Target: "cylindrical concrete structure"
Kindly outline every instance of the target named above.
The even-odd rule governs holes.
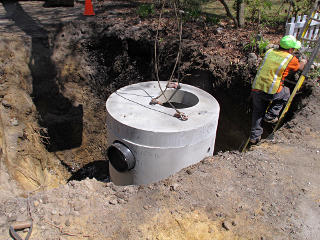
[[[181,88],[179,90],[170,88],[165,91],[166,97],[162,96],[158,99],[164,105],[150,105],[151,99],[162,94],[157,81],[138,83],[124,87],[111,94],[106,103],[107,115],[107,130],[109,166],[111,181],[118,185],[142,184],[146,184],[158,181],[167,177],[186,167],[196,163],[213,154],[219,115],[219,105],[215,98],[208,93],[198,88],[184,84],[180,84]],[[175,111],[165,100],[169,100],[175,107],[188,116],[188,120],[182,121],[174,117]],[[166,82],[160,82],[163,90],[166,88]]]

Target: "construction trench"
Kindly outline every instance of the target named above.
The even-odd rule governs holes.
[[[62,56],[62,58],[55,58],[55,63],[47,63],[48,57],[39,52],[38,61],[46,63],[41,69],[46,76],[37,76],[37,71],[33,74],[32,79],[49,79],[45,74],[59,75],[56,85],[36,83],[34,89],[42,89],[33,97],[39,116],[39,125],[48,131],[45,135],[49,140],[45,145],[47,150],[58,155],[61,161],[72,174],[71,179],[100,178],[100,174],[107,181],[108,166],[102,161],[107,160],[106,153],[107,145],[106,136],[105,101],[114,91],[128,85],[145,81],[154,80],[153,39],[146,37],[144,32],[135,31],[134,36],[127,35],[117,35],[115,30],[100,32],[98,36],[89,34],[87,25],[81,27],[87,30],[77,30],[73,24],[69,24],[57,34],[56,39],[58,43],[66,42],[61,46],[55,46],[51,56]],[[253,70],[244,68],[242,72],[237,69],[223,64],[219,66],[203,67],[199,69],[191,67],[183,69],[184,78],[182,83],[192,85],[204,90],[216,98],[220,106],[220,113],[215,146],[215,154],[219,152],[240,150],[247,138],[250,131],[250,85],[247,78],[248,71]],[[160,62],[160,79],[169,79],[177,51],[177,44],[172,44],[168,42],[163,48],[162,58]],[[187,56],[193,54],[187,47],[183,45],[181,65],[191,64]],[[87,119],[83,107],[84,103],[83,99],[87,95],[91,95],[87,108],[91,119]],[[88,157],[84,152],[94,153],[95,157],[89,162],[84,159]],[[296,110],[301,100],[299,96],[291,109]],[[192,62],[193,65],[206,65],[205,60]],[[264,138],[270,133],[271,126],[266,126]],[[227,71],[227,75],[224,79],[220,74]],[[92,126],[92,117],[97,118]],[[75,45],[68,46],[69,42]],[[311,94],[305,90],[306,95]],[[83,32],[88,35],[83,37]],[[293,112],[289,112],[289,118]],[[39,49],[38,44],[34,47]],[[72,157],[68,156],[72,152]]]
[[[48,48],[49,40],[46,36],[32,37],[31,58],[35,60],[30,66],[33,90],[31,96],[36,107],[39,124],[43,130],[39,133],[45,138],[44,144],[48,153],[54,153],[65,167],[73,174],[70,179],[84,179],[88,177],[95,177],[99,179],[101,174],[106,180],[108,169],[105,164],[106,156],[105,152],[107,144],[106,140],[105,101],[109,95],[117,89],[134,83],[152,80],[154,68],[153,57],[153,39],[145,36],[137,31],[133,34],[140,36],[139,40],[131,39],[137,36],[117,36],[116,30],[104,31],[98,35],[91,35],[89,27],[97,27],[92,22],[90,26],[83,25],[79,30],[77,25],[69,24],[61,29],[55,37],[55,44],[52,49]],[[188,76],[182,82],[201,88],[216,97],[221,107],[220,121],[218,127],[215,152],[231,150],[238,150],[248,134],[250,121],[245,100],[248,96],[249,86],[243,76],[231,69],[228,75],[237,77],[236,86],[226,84],[226,80],[214,76],[210,70],[195,70],[191,68],[184,70]],[[167,42],[160,64],[160,79],[168,79],[178,47]],[[190,52],[183,53],[181,65],[184,60]],[[87,113],[84,112],[84,104],[86,104]],[[216,70],[224,73],[224,68]],[[195,65],[204,63],[194,61]],[[167,55],[172,52],[171,58]],[[231,78],[230,83],[235,82]],[[89,170],[88,174],[85,169]]]
[[[58,79],[58,86],[48,84],[44,85],[34,82],[34,89],[41,89],[39,93],[35,93],[34,102],[39,115],[39,125],[47,130],[45,136],[50,140],[45,145],[49,152],[58,153],[60,160],[73,174],[70,179],[84,179],[88,177],[96,177],[95,174],[106,176],[108,169],[101,161],[106,160],[107,141],[105,141],[106,125],[104,103],[110,94],[120,88],[132,84],[153,79],[154,66],[153,59],[153,39],[143,39],[135,40],[121,36],[105,37],[115,33],[106,31],[100,37],[88,35],[88,39],[81,41],[81,49],[71,49],[75,52],[85,50],[88,57],[85,68],[89,68],[94,74],[89,74],[81,70],[83,63],[76,60],[85,61],[74,54],[72,59],[55,59],[55,61],[63,63],[65,69],[52,68],[52,63],[46,64],[40,69],[46,74],[56,71],[66,75]],[[210,70],[201,70],[185,69],[187,76],[182,82],[201,88],[214,96],[219,101],[221,112],[219,119],[215,149],[215,153],[220,151],[239,150],[249,133],[250,117],[248,113],[249,104],[246,100],[249,90],[249,86],[244,78],[231,70],[229,74],[237,77],[237,86],[226,84],[224,79],[215,78]],[[174,61],[175,53],[170,59],[167,55],[167,51],[173,53],[177,51],[176,45],[167,44],[163,54],[163,62],[160,62],[160,79],[168,79]],[[99,109],[99,113],[89,113],[101,121],[95,121],[94,130],[84,114],[82,97],[88,94],[88,90],[93,98],[89,103],[95,109]],[[84,171],[87,167],[84,162],[83,152],[99,151],[94,154],[98,159],[92,158],[93,162],[88,163],[89,172]],[[70,32],[63,31],[56,37],[62,39],[57,42],[62,42],[64,38],[75,35],[76,29],[72,29],[72,24],[66,27]],[[58,91],[52,94],[52,89],[61,89],[65,92],[72,92],[71,100]],[[65,53],[67,46],[55,49],[52,55],[59,55],[59,51],[64,51],[64,55],[69,55]],[[41,54],[36,56],[40,62],[46,62],[46,57]],[[48,79],[48,77],[38,76],[34,73],[32,79]],[[77,153],[72,149],[83,149]],[[80,96],[73,92],[82,92]],[[68,156],[71,151],[73,158]],[[70,68],[74,72],[67,72]],[[82,138],[90,140],[85,142]],[[71,42],[68,38],[66,43]],[[94,140],[97,136],[99,141]],[[84,91],[82,85],[86,87]],[[195,62],[194,64],[203,64]],[[217,71],[226,71],[221,69]]]
[[[276,222],[287,230],[276,236],[295,236],[289,239],[299,239],[294,230],[299,223],[282,221],[290,216],[283,209],[301,195],[297,189],[310,189],[310,194],[318,191],[295,181],[287,195],[278,195],[276,207],[263,199],[263,195],[245,194],[243,186],[253,185],[257,191],[265,191],[265,184],[273,181],[264,168],[256,165],[257,159],[265,156],[259,150],[249,153],[251,160],[246,160],[237,152],[246,140],[250,131],[250,81],[255,75],[258,59],[249,59],[245,53],[239,53],[237,62],[222,54],[206,54],[192,37],[191,30],[187,26],[183,37],[181,57],[178,70],[174,76],[182,82],[199,88],[212,95],[221,105],[213,159],[222,159],[223,161],[206,160],[149,187],[135,186],[120,188],[110,183],[107,149],[106,99],[116,90],[132,84],[155,80],[154,69],[154,44],[155,28],[137,21],[118,20],[123,14],[116,11],[120,7],[131,9],[130,3],[101,6],[100,12],[105,12],[107,18],[74,20],[63,23],[41,24],[29,16],[37,3],[14,6],[4,3],[2,11],[7,12],[8,23],[17,27],[19,33],[15,39],[8,33],[2,34],[0,54],[2,83],[1,89],[2,155],[1,167],[10,174],[5,178],[10,184],[3,190],[15,196],[27,197],[26,192],[38,192],[32,199],[33,211],[40,205],[38,212],[33,212],[35,222],[42,223],[34,229],[35,239],[43,239],[47,236],[60,237],[44,221],[52,221],[55,226],[62,225],[68,228],[67,220],[74,226],[82,226],[82,234],[70,239],[87,239],[86,230],[95,231],[91,224],[84,226],[90,221],[95,225],[93,216],[79,202],[91,201],[90,194],[99,202],[90,202],[101,234],[96,233],[92,239],[123,239],[130,235],[133,239],[208,239],[214,233],[217,239],[272,239],[272,231],[278,228]],[[170,76],[174,65],[179,43],[171,24],[161,29],[160,36],[163,40],[159,46],[159,77],[165,82]],[[297,95],[285,122],[289,130],[295,128],[291,120],[299,113],[315,90],[307,84],[301,93]],[[19,220],[18,213],[26,202],[22,197],[15,201],[6,199],[2,196],[8,207],[0,210],[7,219]],[[131,222],[117,228],[123,219],[121,211],[130,212],[133,220],[147,219],[148,225],[143,225],[129,233],[133,226]],[[208,43],[207,48],[233,44],[238,50],[243,47],[235,38],[226,43]],[[260,216],[260,203],[271,217],[260,222],[254,222]],[[152,205],[165,209],[154,221]],[[189,224],[195,224],[195,231],[207,231],[202,237],[193,232],[187,231]],[[291,183],[287,175],[279,186],[278,192],[284,191],[285,183]],[[1,225],[1,236],[7,237],[7,221]],[[263,185],[250,182],[262,174]],[[137,201],[126,207],[128,200],[134,197],[137,192]],[[174,226],[173,235],[166,235],[168,226]],[[265,126],[264,139],[270,132],[270,126]],[[270,173],[281,171],[272,165]],[[175,228],[176,221],[186,229]],[[249,205],[253,204],[257,210],[252,212]],[[309,150],[316,155],[317,146]],[[47,201],[48,208],[39,209]],[[140,214],[140,207],[149,212]],[[228,202],[236,192],[237,198]],[[114,208],[106,208],[105,202]],[[151,225],[161,221],[160,226]],[[314,230],[319,225],[314,221]],[[79,220],[86,215],[85,222]],[[99,215],[101,208],[106,212]],[[288,209],[295,209],[293,203]],[[256,230],[244,226],[254,226]],[[68,203],[59,199],[68,199]],[[119,215],[119,219],[115,219],[114,215]],[[210,171],[216,174],[209,176]],[[241,166],[241,160],[246,166]]]

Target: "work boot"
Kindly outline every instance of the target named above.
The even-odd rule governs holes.
[[[259,138],[254,139],[250,139],[249,142],[250,145],[255,145],[260,142],[261,138],[261,136],[257,137]]]
[[[265,116],[263,120],[268,123],[274,124],[274,123],[278,122],[279,118],[278,120],[278,117],[271,118],[266,116]]]

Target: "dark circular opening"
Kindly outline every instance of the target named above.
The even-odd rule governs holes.
[[[169,108],[183,109],[195,106],[199,102],[199,98],[194,94],[193,93],[181,90],[171,89],[167,89],[165,92],[164,97],[163,95],[158,99],[162,104],[162,106]]]
[[[108,148],[107,154],[108,158],[112,165],[116,170],[120,172],[124,172],[124,171],[128,170],[128,165],[126,161],[126,159],[123,153],[116,147],[112,145]]]
[[[170,100],[170,103],[168,102],[163,103],[162,106],[169,108],[174,108],[171,106],[173,106],[177,109],[182,109],[190,107],[190,106],[187,105],[182,103],[176,102],[171,102]]]

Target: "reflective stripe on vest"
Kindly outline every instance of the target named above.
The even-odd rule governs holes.
[[[262,63],[259,69],[251,88],[263,91],[269,94],[275,94],[279,88],[281,82],[282,76],[289,63],[294,56],[284,51],[273,50],[271,49],[267,51]]]

